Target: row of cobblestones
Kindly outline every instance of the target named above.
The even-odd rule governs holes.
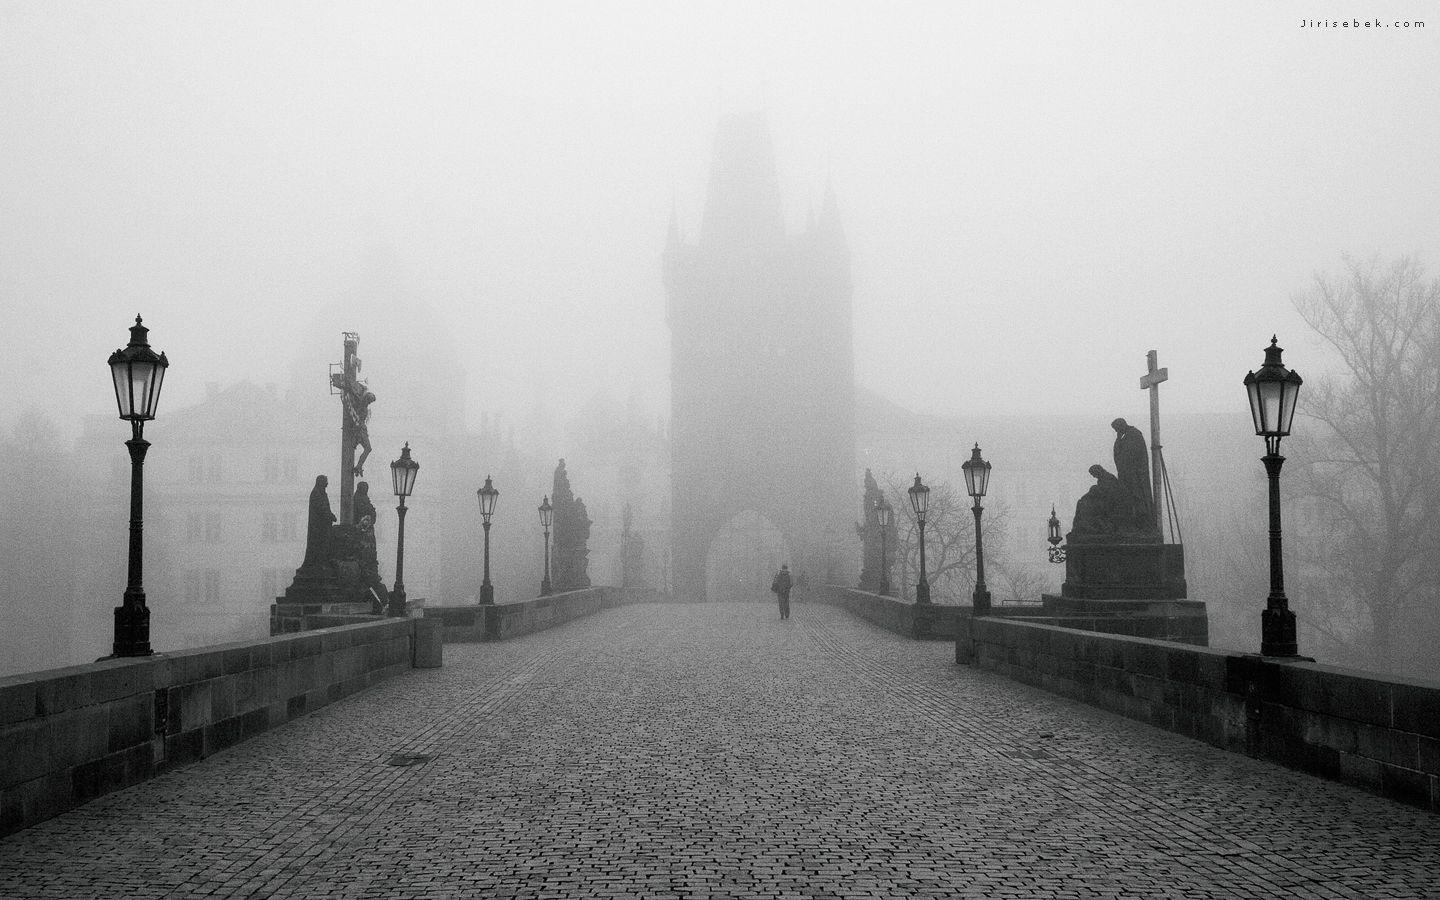
[[[952,662],[952,646],[897,638],[827,607],[799,604],[785,623],[768,604],[628,606],[506,644],[447,645],[445,669],[414,671],[181,771],[115,794],[0,841],[0,897],[551,898],[588,897],[758,898],[975,897],[1030,898],[1440,897],[1440,820],[1432,814],[1181,738]]]

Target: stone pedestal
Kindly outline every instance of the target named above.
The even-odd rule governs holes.
[[[1184,568],[1183,544],[1080,544],[1070,543],[1066,549],[1066,579],[1062,586],[1061,596],[1065,598],[1107,600],[1178,600],[1187,596]]]
[[[383,613],[383,606],[390,593],[379,577],[372,532],[353,525],[332,524],[324,562],[300,566],[291,584],[271,608],[271,634],[279,634],[368,620]]]
[[[294,579],[283,595],[277,598],[276,602],[280,604],[331,604],[353,599],[345,596],[340,583],[329,566],[310,569],[302,568],[297,570]]]
[[[1103,599],[1078,599],[1042,593],[1043,616],[1027,617],[1032,621],[1089,631],[1171,641],[1201,646],[1208,646],[1208,616],[1203,601],[1180,599],[1113,600]]]
[[[330,602],[312,603],[278,602],[271,606],[270,631],[272,635],[284,634],[375,620],[382,617],[374,614],[372,602]],[[285,598],[276,598],[281,602]]]

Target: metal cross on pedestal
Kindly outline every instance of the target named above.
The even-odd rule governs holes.
[[[1151,349],[1147,354],[1147,374],[1140,379],[1140,388],[1150,390],[1150,433],[1153,507],[1156,529],[1160,531],[1163,527],[1162,459],[1159,426],[1159,385],[1168,379],[1168,368],[1157,368],[1157,351]]]

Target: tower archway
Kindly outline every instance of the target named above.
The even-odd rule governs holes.
[[[706,599],[723,602],[762,601],[770,598],[769,587],[772,577],[781,565],[790,561],[789,546],[781,529],[767,517],[752,510],[745,510],[733,517],[718,529],[710,542],[706,558],[705,577]]]

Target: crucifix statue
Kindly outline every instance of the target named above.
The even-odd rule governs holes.
[[[330,378],[333,393],[339,393],[342,397],[341,485],[339,523],[353,524],[353,503],[356,477],[363,477],[363,465],[372,450],[368,433],[369,406],[376,398],[364,381],[360,380],[361,361],[357,355],[359,337],[356,333],[344,332],[344,359],[339,372],[332,371]],[[359,459],[355,459],[355,446],[361,447],[363,451]]]
[[[1159,385],[1168,379],[1168,368],[1157,368],[1157,352],[1151,349],[1147,354],[1147,374],[1140,379],[1140,389],[1150,391],[1150,441],[1153,494],[1154,499],[1153,506],[1156,530],[1160,530],[1163,526],[1162,508],[1163,506],[1161,445],[1159,431]]]

